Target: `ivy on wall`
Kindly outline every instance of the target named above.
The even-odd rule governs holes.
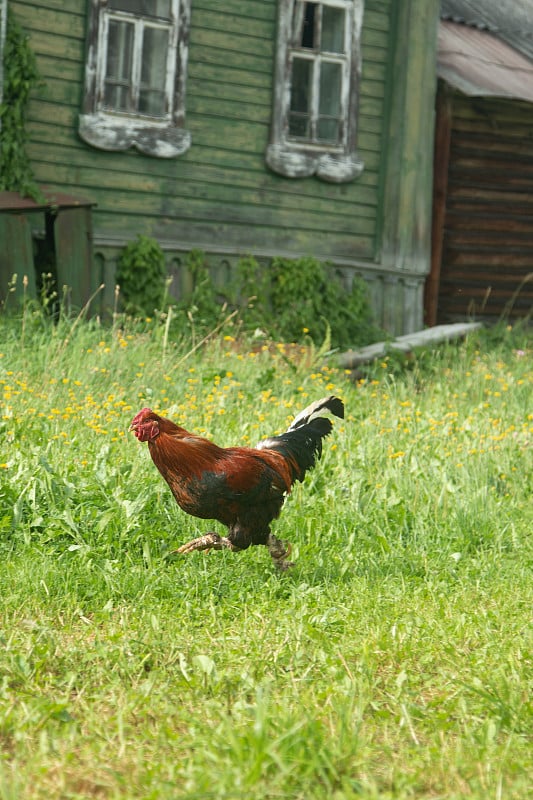
[[[35,57],[30,47],[28,37],[10,13],[8,13],[4,57],[4,76],[3,97],[0,109],[0,190],[14,191],[37,200],[41,199],[41,193],[35,181],[26,148],[27,138],[25,123],[26,113],[30,92],[39,80]]]

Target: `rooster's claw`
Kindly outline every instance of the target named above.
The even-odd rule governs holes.
[[[235,551],[239,550],[227,537],[223,537],[214,532],[209,532],[203,536],[193,539],[172,552],[172,554],[187,554],[199,550],[208,550],[213,549],[217,550],[228,549]]]

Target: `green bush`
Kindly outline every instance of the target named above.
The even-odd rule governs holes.
[[[210,275],[207,259],[204,252],[194,248],[188,255],[185,262],[185,267],[189,274],[191,289],[190,293],[177,304],[178,311],[185,312],[189,320],[198,328],[212,329],[217,325],[221,312],[221,303]]]
[[[167,275],[164,253],[156,240],[139,234],[136,239],[125,246],[121,252],[118,260],[116,277],[121,293],[125,310],[134,315],[142,314],[147,315],[153,314],[155,310],[161,309],[165,299],[167,280]]]
[[[192,329],[195,335],[206,335],[220,325],[229,308],[238,312],[237,320],[242,330],[251,333],[261,331],[265,337],[282,342],[300,342],[312,340],[316,344],[329,340],[333,348],[346,348],[371,343],[383,334],[373,323],[366,286],[362,279],[354,278],[349,292],[333,267],[312,257],[293,259],[274,257],[269,264],[261,264],[252,256],[241,258],[236,265],[232,282],[223,292],[217,288],[212,279],[206,254],[195,248],[188,255],[184,265],[187,275],[188,292],[175,304],[171,327],[173,335],[183,334]],[[136,240],[124,247],[119,260],[117,276],[127,313],[151,315],[156,310],[162,310],[165,299],[166,275],[164,255],[156,241],[139,235]]]
[[[354,278],[349,292],[332,266],[311,257],[292,259],[274,257],[268,267],[260,266],[254,258],[240,259],[236,269],[237,298],[240,305],[244,327],[248,329],[263,328],[270,337],[283,341],[299,342],[308,337],[316,343],[323,341],[329,330],[333,347],[347,347],[370,343],[382,334],[373,323],[366,285],[362,279]]]

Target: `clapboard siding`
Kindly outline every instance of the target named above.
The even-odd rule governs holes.
[[[363,33],[363,78],[361,84],[358,146],[366,168],[359,180],[347,186],[329,186],[313,179],[290,181],[268,172],[263,161],[270,128],[277,3],[231,1],[223,6],[213,1],[193,2],[186,107],[187,123],[194,141],[187,155],[167,163],[131,152],[116,154],[93,150],[79,140],[76,131],[82,92],[85,51],[85,3],[80,0],[51,4],[37,1],[32,3],[12,2],[16,16],[29,32],[45,85],[30,106],[30,151],[38,180],[51,186],[83,195],[98,203],[93,216],[96,236],[112,233],[126,241],[140,231],[165,233],[166,240],[212,247],[223,233],[226,245],[240,250],[244,231],[246,247],[253,247],[255,233],[262,248],[275,251],[281,236],[286,250],[291,251],[291,231],[295,255],[305,251],[335,258],[369,258],[375,251],[375,228],[378,193],[389,24],[389,3],[367,3]]]
[[[517,101],[482,99],[472,100],[456,94],[453,99],[453,109],[445,222],[439,298],[439,321],[448,321],[471,314],[495,319],[505,313],[520,315],[531,311],[533,300],[533,283],[525,278],[532,272],[533,260],[533,106]]]

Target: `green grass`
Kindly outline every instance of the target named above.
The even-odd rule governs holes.
[[[531,339],[520,329],[477,334],[461,345],[447,346],[404,363],[387,358],[355,384],[335,368],[292,363],[280,348],[250,352],[227,336],[191,353],[183,343],[170,344],[158,322],[112,331],[91,323],[49,325],[28,310],[23,321],[0,319],[0,604],[0,798],[151,798],[285,798],[293,800],[368,798],[527,799],[532,786],[532,468]],[[182,514],[150,460],[147,449],[126,432],[132,416],[147,404],[222,445],[249,444],[285,428],[290,418],[310,401],[328,393],[341,394],[347,406],[346,421],[336,420],[321,462],[287,502],[274,532],[292,542],[296,565],[290,573],[276,574],[265,548],[168,558],[169,551],[213,525]]]

